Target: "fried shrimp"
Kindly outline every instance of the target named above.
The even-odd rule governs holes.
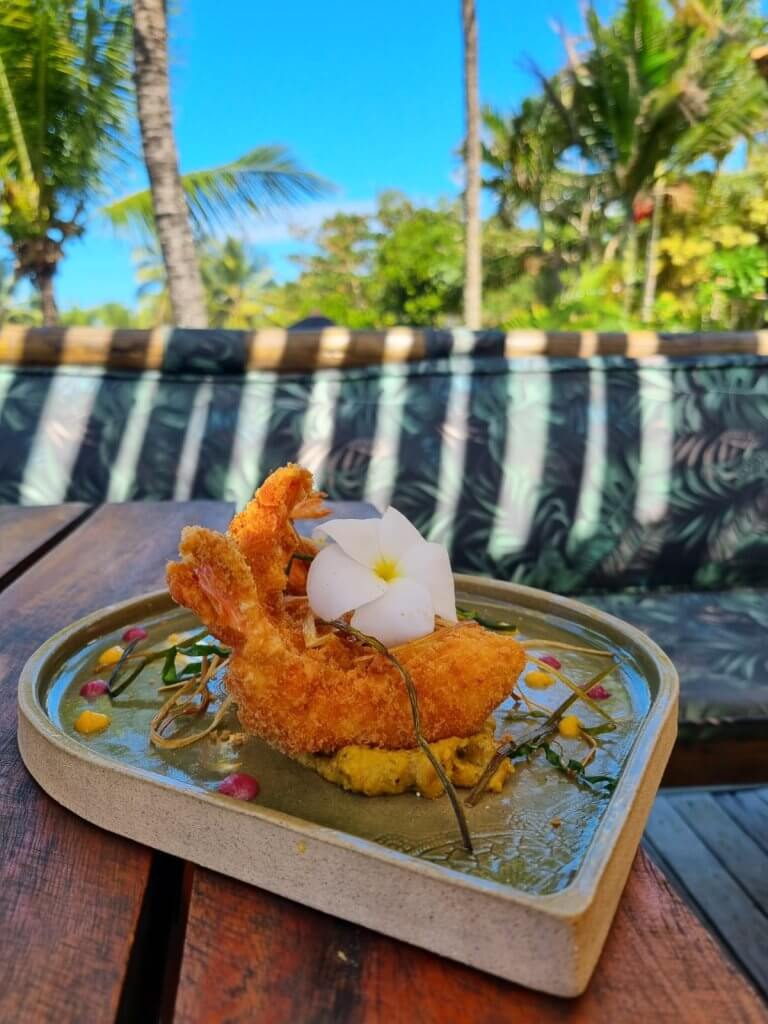
[[[182,533],[179,562],[168,564],[167,579],[173,599],[194,611],[212,633],[232,648],[226,684],[235,701],[244,728],[289,754],[330,753],[351,744],[392,749],[410,748],[416,745],[409,702],[401,675],[386,657],[316,621],[305,600],[285,593],[302,589],[302,580],[294,577],[295,555],[312,555],[316,545],[297,536],[292,519],[322,517],[322,495],[314,491],[310,472],[291,464],[272,474],[224,534],[199,527],[187,527]],[[432,634],[399,647],[396,655],[412,676],[418,697],[424,735],[428,741],[469,736],[481,730],[490,712],[512,691],[526,658],[515,639],[490,632],[471,622],[439,626]],[[285,571],[291,562],[291,588]]]

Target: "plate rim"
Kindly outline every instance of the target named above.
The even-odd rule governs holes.
[[[38,647],[23,666],[18,687],[18,712],[46,741],[71,756],[121,776],[127,775],[172,792],[182,791],[208,804],[226,805],[230,812],[265,821],[296,834],[359,852],[378,861],[394,861],[429,878],[489,894],[513,904],[545,909],[565,921],[577,918],[590,906],[609,862],[615,843],[610,840],[622,834],[645,769],[671,715],[676,712],[679,689],[678,675],[670,658],[654,641],[631,624],[573,598],[521,584],[475,575],[454,573],[457,591],[501,589],[512,599],[514,594],[524,594],[537,603],[550,603],[573,614],[569,617],[599,622],[620,633],[654,663],[658,676],[658,692],[652,699],[624,763],[620,780],[571,879],[563,888],[548,894],[530,893],[503,882],[483,878],[413,856],[368,839],[258,804],[242,804],[219,794],[158,775],[146,769],[125,763],[91,749],[53,724],[40,699],[38,680],[63,644],[106,618],[143,605],[156,605],[158,612],[178,607],[165,587],[103,606],[60,629]]]

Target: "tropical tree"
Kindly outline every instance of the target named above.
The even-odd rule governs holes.
[[[179,326],[206,327],[207,321],[204,292],[184,192],[180,178],[179,165],[173,130],[168,70],[166,0],[134,0],[134,75],[138,114],[144,158],[150,183],[155,227],[163,256],[174,320]]]
[[[116,226],[140,224],[156,232],[162,253],[174,323],[199,327],[207,325],[206,301],[193,229],[199,236],[243,212],[264,212],[265,208],[320,194],[327,186],[318,177],[300,168],[282,147],[263,147],[253,150],[231,163],[181,176],[173,129],[168,70],[166,0],[134,0],[134,50],[136,99],[144,154],[151,188],[108,206],[104,211]]]
[[[128,114],[130,35],[129,9],[115,0],[4,0],[0,8],[0,228],[7,237],[14,256],[16,278],[28,278],[39,291],[44,324],[56,323],[55,275],[69,241],[82,235],[88,210],[106,183],[109,172],[119,157]]]
[[[66,326],[98,326],[120,328],[143,326],[138,316],[129,308],[121,303],[115,302],[108,302],[96,306],[83,308],[76,306],[63,311],[60,316],[60,323]]]
[[[157,238],[152,236],[145,244],[134,249],[133,256],[137,285],[138,319],[141,326],[169,325],[173,323],[173,315],[167,283],[165,267]]]
[[[624,271],[626,313],[634,310],[638,254],[638,223],[656,209],[660,218],[665,176],[683,171],[706,154],[720,164],[741,138],[749,138],[766,125],[764,87],[745,52],[745,37],[751,37],[759,23],[752,0],[702,0],[698,5],[678,4],[670,16],[660,0],[628,0],[620,14],[604,24],[592,7],[586,13],[589,50],[581,56],[572,48],[555,105],[572,133],[572,140],[606,184],[606,198],[621,202],[625,222]],[[652,271],[660,230],[658,219],[651,224],[646,274]],[[646,288],[645,312],[649,318],[655,290]],[[651,202],[642,204],[649,193]]]
[[[309,316],[320,314],[349,328],[377,327],[378,307],[373,297],[372,286],[373,261],[377,234],[371,218],[360,214],[337,213],[323,221],[315,233],[313,251],[293,257],[298,270],[298,278],[283,285],[275,296],[277,321],[286,325]]]
[[[234,160],[211,168],[182,173],[180,179],[188,215],[196,242],[226,232],[248,215],[268,216],[277,214],[280,209],[323,194],[332,187],[320,177],[301,167],[285,147],[279,146],[260,146]],[[112,201],[102,207],[101,211],[118,231],[137,232],[145,239],[158,236],[151,189],[145,189]]]
[[[211,240],[203,247],[201,257],[201,269],[207,304],[210,326],[253,329],[265,317],[266,290],[272,282],[272,271],[263,259],[242,241],[231,236],[221,240]]]
[[[591,259],[596,259],[595,243],[605,241],[604,258],[612,259],[619,245],[622,251],[624,314],[628,320],[635,313],[641,233],[646,243],[642,315],[647,321],[652,317],[656,288],[656,271],[668,182],[678,180],[699,160],[707,156],[717,169],[740,140],[753,138],[768,125],[764,85],[748,55],[750,43],[765,29],[754,0],[699,0],[695,3],[673,3],[671,12],[660,0],[629,0],[609,22],[602,22],[592,6],[586,10],[586,43],[581,47],[566,36],[566,68],[549,78],[535,71],[542,91],[510,120],[492,112],[485,119],[492,132],[487,155],[496,174],[488,183],[498,194],[502,213],[512,200],[526,198],[534,205],[545,240],[559,254],[564,253],[563,237],[546,237],[554,223],[587,226]],[[614,210],[621,210],[622,233],[615,232]],[[559,120],[559,128],[552,129],[552,118]]]
[[[461,0],[466,135],[465,142],[465,180],[464,197],[465,219],[464,319],[466,326],[472,329],[479,329],[482,324],[482,249],[480,204],[481,174],[480,110],[478,88],[478,59],[477,20],[474,0]]]
[[[213,327],[251,329],[269,320],[271,314],[272,272],[258,253],[241,240],[228,236],[220,240],[211,238],[198,245],[201,276],[205,296],[207,323]],[[136,321],[138,326],[151,326],[174,323],[174,319],[163,259],[157,241],[152,239],[147,245],[134,250],[134,257],[139,305]]]
[[[371,274],[368,286],[374,305],[379,308],[379,324],[434,325],[458,320],[462,307],[462,233],[460,212],[456,205],[445,204],[436,209],[415,206],[399,193],[387,192],[380,197],[375,222],[376,231]]]
[[[323,222],[314,240],[315,251],[296,257],[300,276],[270,293],[273,320],[285,324],[318,313],[350,328],[380,327],[401,324],[416,326],[459,322],[462,306],[463,262],[463,228],[461,214],[456,204],[443,204],[436,209],[415,205],[400,193],[391,191],[381,194],[376,211],[369,215],[337,214]]]

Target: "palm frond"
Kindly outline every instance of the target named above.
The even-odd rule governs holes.
[[[245,214],[269,215],[279,207],[293,205],[331,191],[330,184],[318,176],[300,167],[285,148],[278,146],[263,146],[252,150],[232,162],[213,168],[190,172],[181,176],[195,233],[204,236],[233,223]],[[154,232],[154,217],[149,189],[108,204],[101,210],[116,229],[142,229],[146,232]]]

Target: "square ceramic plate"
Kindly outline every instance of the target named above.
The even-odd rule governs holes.
[[[195,619],[160,592],[106,608],[66,628],[41,647],[26,664],[19,686],[19,748],[29,771],[55,800],[99,826],[298,901],[517,982],[558,995],[574,996],[584,990],[599,956],[676,734],[678,676],[666,655],[643,634],[616,619],[571,600],[521,586],[457,575],[457,603],[518,624],[521,637],[568,641],[613,652],[621,666],[606,684],[613,696],[604,705],[620,726],[599,738],[602,746],[591,772],[616,777],[617,785],[611,796],[577,785],[553,769],[541,755],[519,766],[501,795],[488,794],[467,815],[476,853],[464,852],[447,799],[425,800],[414,794],[370,798],[343,791],[254,738],[241,745],[209,739],[181,750],[159,751],[147,744],[147,727],[159,704],[157,675],[149,669],[118,699],[89,706],[112,716],[111,727],[99,735],[81,737],[71,725],[84,704],[77,691],[94,674],[98,652],[115,643],[127,625],[144,624],[151,643],[196,627]],[[243,803],[216,793],[217,782],[235,769],[257,776],[262,787],[257,802]],[[606,660],[557,650],[566,671],[578,682],[587,682]],[[508,703],[497,712],[498,731],[519,732]],[[558,685],[531,695],[553,707],[565,695]],[[584,707],[578,714],[590,726],[600,720]],[[585,749],[565,746],[568,756],[582,757]]]

